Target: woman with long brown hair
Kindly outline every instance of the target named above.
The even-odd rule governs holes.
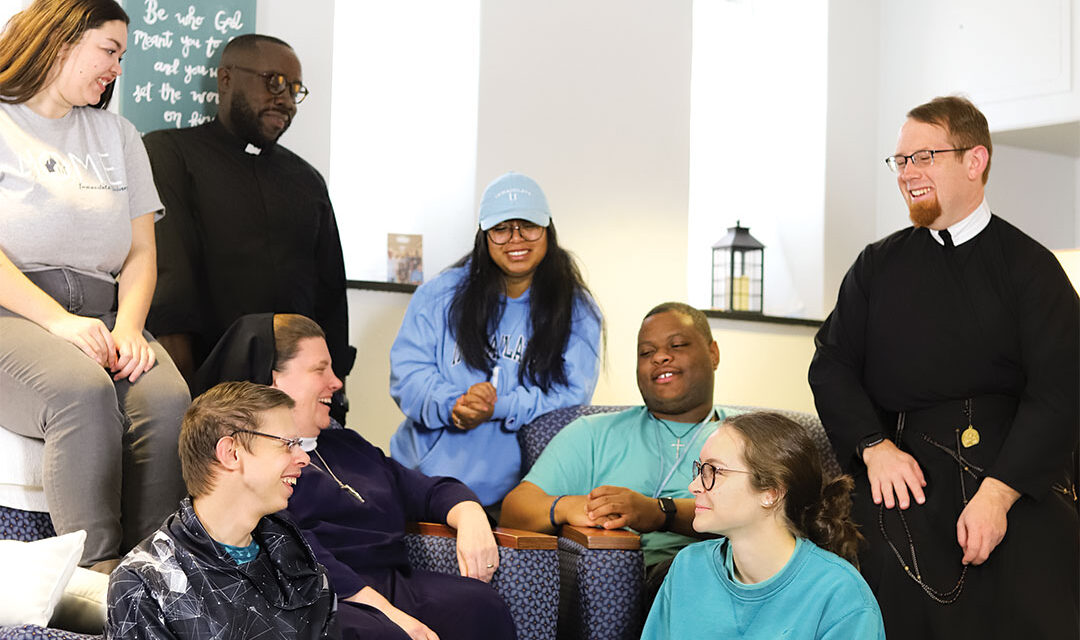
[[[143,327],[156,281],[154,213],[161,210],[144,147],[132,124],[105,110],[126,46],[128,17],[115,0],[37,0],[10,20],[0,39],[0,399],[0,427],[45,441],[44,488],[54,526],[59,534],[81,529],[88,532],[81,563],[106,571],[175,509],[184,491],[175,447],[182,413],[190,401],[186,386],[170,359]]]
[[[723,537],[687,546],[675,559],[647,619],[642,639],[713,637],[868,640],[885,638],[880,611],[873,595],[853,564],[860,536],[850,516],[852,480],[847,476],[825,479],[817,448],[802,426],[776,413],[751,413],[729,418],[708,438],[694,467],[694,478],[689,487],[695,498],[694,530]]]

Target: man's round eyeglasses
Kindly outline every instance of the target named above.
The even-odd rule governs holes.
[[[933,165],[935,155],[939,153],[954,152],[965,152],[975,147],[960,148],[931,150],[920,150],[908,155],[904,155],[900,154],[887,157],[883,160],[892,172],[899,173],[903,171],[909,162],[916,167],[930,166]]]
[[[277,440],[281,442],[290,453],[295,447],[299,447],[303,452],[310,452],[316,449],[317,443],[317,438],[307,438],[303,437],[287,438],[282,437],[253,430],[241,429],[237,429],[227,434],[231,437],[237,433],[245,433],[271,439]]]
[[[527,222],[517,223],[518,224],[502,223],[488,229],[487,236],[490,241],[497,245],[503,245],[509,243],[516,229],[522,241],[530,242],[538,240],[543,235],[546,228],[542,226]]]
[[[743,473],[752,473],[746,470],[732,469],[717,466],[710,463],[703,463],[699,461],[693,461],[693,467],[692,480],[701,475],[702,486],[705,491],[711,490],[715,484],[717,476],[723,477],[728,473],[732,472]]]
[[[280,95],[288,89],[290,95],[293,99],[295,104],[300,104],[309,95],[309,90],[299,81],[289,81],[287,77],[282,73],[270,71],[263,72],[250,68],[238,65],[229,65],[229,68],[233,68],[260,76],[264,79],[267,90],[273,95]]]

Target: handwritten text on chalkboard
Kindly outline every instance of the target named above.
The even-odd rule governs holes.
[[[236,35],[254,32],[255,0],[126,0],[125,5],[132,19],[128,56],[126,60],[121,111],[143,133],[160,128],[194,126],[213,119],[218,101],[216,88],[217,69],[222,47]]]

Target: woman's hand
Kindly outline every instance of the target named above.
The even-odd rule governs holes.
[[[437,634],[421,622],[397,608],[391,605],[388,610],[382,611],[386,617],[403,630],[413,640],[439,640]]]
[[[65,312],[56,321],[49,324],[46,328],[49,332],[71,343],[77,347],[86,355],[105,368],[113,368],[117,360],[114,338],[104,323],[98,319],[75,315]]]
[[[464,430],[470,430],[491,419],[497,399],[497,395],[494,386],[489,382],[481,382],[471,386],[467,392],[456,400],[452,413],[452,420],[455,427]]]
[[[344,599],[345,601],[358,603],[370,606],[378,610],[395,624],[405,631],[411,640],[439,640],[438,636],[428,627],[416,619],[394,606],[382,595],[370,587],[364,587],[358,592]]]
[[[486,582],[490,582],[499,564],[499,552],[487,516],[480,504],[473,501],[465,501],[457,504],[447,513],[447,524],[457,530],[457,556],[460,575]]]
[[[156,360],[156,356],[140,330],[123,327],[118,324],[112,331],[112,337],[118,357],[110,368],[114,375],[114,380],[128,378],[131,383],[135,383],[142,374],[148,371],[153,367]]]

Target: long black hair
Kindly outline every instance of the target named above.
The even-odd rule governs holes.
[[[530,318],[532,334],[526,347],[518,373],[519,383],[538,387],[546,393],[556,384],[569,385],[563,355],[571,334],[575,302],[580,301],[584,309],[602,323],[602,319],[572,255],[558,245],[554,222],[546,228],[547,251],[534,273],[530,288]],[[491,258],[485,230],[477,230],[473,250],[452,266],[467,268],[467,273],[458,286],[448,312],[451,331],[464,362],[473,369],[490,374],[495,364],[496,354],[491,341],[504,313],[506,288],[504,274]]]

